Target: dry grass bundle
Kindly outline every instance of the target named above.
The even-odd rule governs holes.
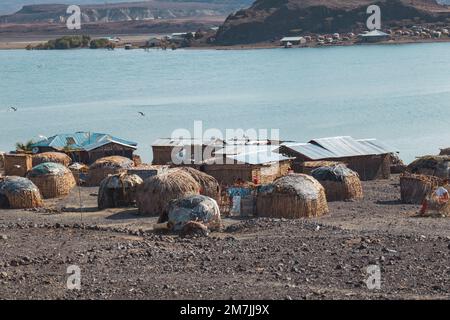
[[[59,152],[44,152],[46,153],[42,153],[33,155],[32,159],[32,163],[33,167],[38,165],[42,163],[52,162],[53,163],[58,163],[63,165],[67,167],[71,164],[72,160],[71,159],[67,154]]]
[[[443,155],[437,156],[432,155],[430,156],[425,156],[418,159],[409,164],[406,171],[410,173],[416,174],[420,174],[434,176],[446,179],[450,177],[450,156]]]
[[[194,195],[198,195],[200,191],[200,186],[190,174],[183,170],[179,169],[171,169],[166,173],[151,177],[145,180],[143,185],[138,189],[137,196],[137,205],[139,209],[139,213],[146,215],[161,216],[167,217],[168,211],[168,206],[170,201],[182,198],[186,196]]]
[[[362,185],[358,173],[341,164],[341,165],[330,166],[318,168],[312,171],[312,176],[320,182],[325,189],[327,201],[337,201],[354,200],[363,198]]]
[[[129,206],[133,205],[136,201],[136,193],[139,186],[143,184],[143,180],[137,175],[131,175],[122,173],[115,175],[109,176],[101,182],[98,194],[98,208],[100,209],[121,207],[125,206]]]
[[[219,201],[221,192],[220,191],[220,186],[218,182],[214,177],[191,167],[181,167],[180,169],[185,171],[191,175],[199,184],[201,188],[200,190],[200,194],[204,195]]]
[[[324,188],[317,180],[310,176],[303,174],[289,174],[289,175],[279,178],[272,184],[264,186],[261,188],[257,196],[256,209],[258,216],[291,218],[314,217],[323,215],[329,212]]]
[[[132,160],[125,157],[117,156],[111,156],[98,159],[89,167],[89,172],[87,180],[87,185],[92,186],[99,186],[102,180],[106,178],[108,175],[112,175],[122,173],[126,171],[134,166],[134,162]]]
[[[34,183],[28,179],[22,177],[12,176],[0,178],[0,209],[20,209],[35,208],[43,206],[42,198],[39,190],[36,185],[32,184]]]
[[[432,191],[441,184],[441,179],[431,176],[405,173],[400,176],[400,183],[401,199],[402,203],[409,204],[422,204],[424,199],[429,196]]]
[[[40,190],[42,195],[45,199],[62,197],[69,194],[72,189],[76,186],[76,181],[71,171],[66,167],[60,164],[48,162],[50,163],[43,163],[32,168],[32,170],[26,175]]]
[[[332,166],[336,165],[341,164],[340,162],[332,161],[306,161],[302,163],[301,168],[301,173],[307,174],[310,175],[313,170],[319,168],[319,167]]]

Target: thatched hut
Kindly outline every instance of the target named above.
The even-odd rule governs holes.
[[[66,167],[60,164],[48,162],[50,163],[43,163],[32,168],[32,170],[26,175],[40,190],[42,195],[45,199],[62,197],[69,194],[72,189],[76,186],[76,181],[71,171]]]
[[[71,171],[76,181],[77,185],[83,185],[87,179],[89,170],[88,166],[84,164],[76,162],[77,163],[73,163],[68,167]]]
[[[218,182],[214,177],[195,169],[191,167],[181,167],[180,169],[185,171],[191,175],[199,184],[201,188],[200,190],[200,194],[214,199],[219,202],[221,193],[220,186]]]
[[[298,170],[294,170],[297,172],[306,174],[311,175],[311,172],[316,169],[321,167],[330,166],[334,166],[339,164],[343,164],[341,162],[333,161],[306,161],[297,166]]]
[[[89,167],[89,171],[86,183],[90,186],[99,186],[102,180],[108,176],[125,172],[134,166],[134,163],[131,159],[120,156],[111,156],[98,159]]]
[[[257,216],[273,217],[294,218],[311,217],[320,216],[328,213],[328,208],[325,191],[322,185],[315,179],[309,175],[301,174],[290,174],[275,180],[272,184],[261,187],[257,195],[256,208]]]
[[[438,155],[449,155],[450,157],[450,148],[442,148],[444,149],[440,149],[440,154]]]
[[[340,165],[321,167],[312,171],[311,174],[316,180],[320,182],[325,189],[327,201],[340,201],[361,199],[363,196],[362,185],[358,174],[341,163]]]
[[[6,177],[0,178],[0,209],[23,209],[41,207],[43,204],[42,198],[39,190],[36,185],[33,184],[33,182],[26,178],[14,176],[8,176]]]
[[[439,177],[440,178],[448,179],[450,176],[450,156],[442,155],[444,156],[437,156],[431,155],[429,156],[425,156],[417,159],[410,164],[408,166],[406,170],[407,172],[415,174],[420,174]]]
[[[170,201],[182,198],[186,196],[195,195],[199,194],[201,188],[199,184],[190,174],[183,170],[176,168],[178,169],[171,169],[166,173],[151,177],[145,180],[143,185],[138,189],[137,196],[137,205],[139,209],[139,213],[146,215],[161,216],[168,214],[168,206]]]
[[[213,199],[209,197],[201,195],[194,195],[178,199],[170,202],[168,212],[168,216],[160,216],[160,222],[165,222],[166,218],[167,218],[169,228],[175,231],[181,231],[187,223],[192,221],[200,223],[206,226],[210,230],[216,230],[220,229],[222,224],[221,222],[220,211],[217,202]]]
[[[142,183],[143,185],[143,180],[139,176],[135,175],[131,175],[124,173],[120,173],[122,174],[112,175],[107,177],[101,182],[98,194],[98,208],[100,209],[121,207],[125,206],[129,206],[135,204],[136,200],[136,195],[137,189]]]
[[[392,153],[390,159],[391,163],[390,165],[390,169],[392,174],[398,174],[403,173],[405,172],[407,167],[404,163],[399,157],[397,153]]]
[[[402,203],[409,204],[422,204],[425,199],[430,195],[432,191],[441,184],[441,179],[437,177],[424,175],[416,174],[405,173],[400,176],[400,185],[401,199]]]
[[[67,154],[60,152],[43,152],[45,153],[41,153],[33,155],[32,159],[32,163],[33,167],[38,165],[42,163],[52,162],[53,163],[58,163],[63,165],[67,167],[71,164],[72,160],[71,159]]]

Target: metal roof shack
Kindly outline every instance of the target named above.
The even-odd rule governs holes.
[[[334,137],[314,139],[306,143],[285,143],[280,146],[279,152],[286,155],[295,157],[293,167],[295,171],[302,172],[302,164],[306,161],[321,161],[325,160],[338,161],[345,163],[353,170],[358,172],[362,180],[371,180],[379,178],[388,178],[390,175],[390,154],[396,151],[386,144],[375,139],[355,139],[349,136],[341,136],[339,137]]]
[[[252,182],[256,184],[267,183],[273,182],[275,179],[288,173],[291,167],[291,158],[281,154],[275,151],[279,146],[246,146],[242,149],[243,146],[238,146],[239,151],[231,148],[223,148],[229,150],[220,150],[222,153],[217,153],[215,157],[207,160],[200,166],[200,169],[216,178],[221,184],[228,185],[232,185],[238,182]]]
[[[123,156],[132,159],[134,151],[137,149],[137,143],[135,142],[119,138],[108,134],[92,132],[75,132],[77,133],[61,134],[55,135],[32,144],[32,151],[34,154],[53,151],[63,152],[69,155],[74,162],[79,162],[89,164],[100,158],[107,156]]]
[[[379,30],[373,30],[366,33],[360,34],[358,36],[361,42],[377,42],[384,41],[390,39],[390,35],[386,33]]]

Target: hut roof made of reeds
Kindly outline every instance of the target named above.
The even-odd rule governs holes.
[[[213,186],[215,187],[219,185],[217,179],[212,176],[198,170],[191,167],[181,167],[180,169],[188,173],[199,183],[204,186]]]
[[[38,158],[43,160],[47,159],[52,160],[50,159],[55,159],[60,160],[64,162],[71,162],[71,158],[66,154],[61,152],[43,152],[45,153],[41,153],[33,155],[33,158]]]
[[[35,177],[47,175],[52,175],[56,176],[63,175],[71,171],[63,165],[56,163],[51,162],[47,162],[38,165],[32,168],[30,172],[28,174],[29,177]]]
[[[101,158],[95,161],[90,167],[90,169],[95,169],[107,167],[110,168],[122,168],[126,169],[130,168],[134,166],[134,162],[130,159],[125,157],[119,156],[111,156],[107,157]]]
[[[19,193],[23,191],[28,191],[39,192],[39,190],[35,184],[30,180],[26,178],[22,177],[12,176],[8,176],[6,177],[0,178],[0,193]]]
[[[415,172],[416,170],[424,168],[427,169],[435,169],[441,164],[448,162],[450,162],[450,156],[444,155],[427,155],[429,156],[424,156],[417,159],[408,165],[407,169],[411,172]]]
[[[200,187],[199,183],[193,178],[191,174],[179,168],[169,169],[167,172],[149,178],[144,181],[146,187],[150,187],[155,190],[157,190],[161,193],[165,192],[191,190],[199,191]]]
[[[138,176],[133,174],[129,174],[121,173],[122,174],[111,175],[106,178],[102,181],[102,186],[103,186],[109,189],[113,189],[132,188],[137,186],[143,183],[143,180]]]
[[[311,200],[318,199],[323,188],[321,184],[317,180],[311,176],[304,174],[300,174],[297,173],[284,176],[277,179],[271,184],[265,186],[258,192],[267,194],[276,193],[280,193],[296,195],[306,200]]]
[[[337,165],[320,167],[316,169],[312,170],[311,174],[315,179],[323,181],[335,181],[342,182],[346,177],[355,176],[359,176],[356,172],[350,169],[343,164],[339,164]]]

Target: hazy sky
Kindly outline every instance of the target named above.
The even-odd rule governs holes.
[[[101,0],[0,0],[0,14],[6,14],[13,13],[19,10],[23,5],[36,4],[52,3],[65,4],[95,4],[112,3],[129,2],[133,2],[146,1],[144,0],[107,0],[109,1]]]

